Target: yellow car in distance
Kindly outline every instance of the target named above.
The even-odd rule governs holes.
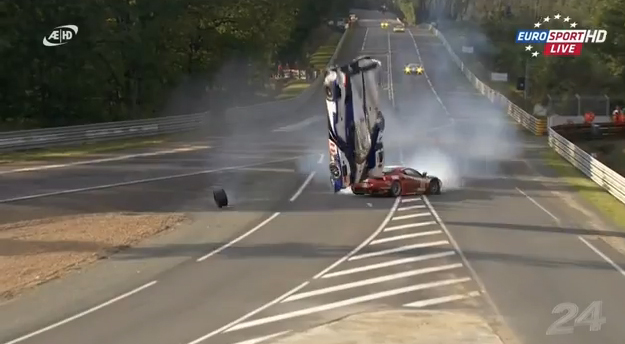
[[[380,23],[382,29],[383,28],[388,28],[389,24],[388,22],[384,21]]]
[[[394,32],[405,32],[405,26],[403,25],[396,25],[398,26],[394,26],[393,31]]]
[[[415,63],[411,63],[411,64],[406,65],[404,69],[404,73],[407,75],[413,75],[411,74],[422,75],[424,72],[424,68],[420,65]]]

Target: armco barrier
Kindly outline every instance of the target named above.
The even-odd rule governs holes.
[[[84,143],[137,137],[150,136],[196,130],[208,118],[209,112],[194,114],[162,117],[151,119],[124,121],[43,129],[28,130],[5,132],[0,132],[0,152],[75,145]],[[300,96],[289,99],[242,107],[237,107],[226,110],[228,115],[245,115],[270,111],[275,112],[292,112],[309,102],[321,89],[320,85],[323,81],[323,75],[320,75]],[[346,29],[342,36],[328,65],[333,64],[341,48],[350,29]]]
[[[592,180],[611,194],[620,201],[625,203],[625,178],[605,165],[577,146],[567,139],[557,131],[557,127],[553,128],[549,128],[549,145],[560,155]]]
[[[469,81],[481,94],[485,96],[493,103],[500,106],[506,110],[507,114],[524,127],[536,135],[541,136],[547,134],[547,119],[533,116],[523,110],[498,92],[492,89],[479,79],[466,67],[464,63],[457,55],[444,36],[433,26],[429,24],[428,28],[443,44],[453,60],[458,66]]]
[[[625,178],[605,165],[563,136],[558,130],[570,137],[583,135],[590,136],[593,130],[590,126],[577,124],[561,126],[548,127],[546,119],[533,116],[523,110],[498,92],[490,88],[480,80],[469,70],[455,53],[445,38],[437,29],[430,25],[428,29],[439,38],[453,59],[468,79],[480,93],[486,96],[491,102],[504,108],[508,114],[517,122],[536,135],[548,134],[548,141],[551,148],[592,180],[611,194],[621,202],[625,204]],[[605,135],[623,134],[622,130],[610,124],[597,123],[599,130]]]

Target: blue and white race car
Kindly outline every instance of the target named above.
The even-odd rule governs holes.
[[[331,67],[326,72],[324,82],[328,115],[330,169],[332,185],[335,192],[345,189],[370,177],[383,176],[384,158],[382,136],[384,128],[384,117],[380,109],[378,92],[380,84],[378,78],[380,72],[381,62],[366,56],[355,59],[347,65]]]

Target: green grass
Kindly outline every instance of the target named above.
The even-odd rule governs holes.
[[[560,175],[560,179],[568,183],[587,201],[596,207],[600,212],[611,220],[622,229],[625,229],[625,205],[591,180],[583,174],[574,166],[557,154],[554,150],[548,149],[543,154],[545,163]]]
[[[327,65],[335,52],[339,41],[340,41],[342,34],[338,33],[332,33],[325,43],[326,44],[322,45],[311,55],[309,63],[317,71],[323,70]],[[311,83],[310,81],[302,80],[292,80],[285,85],[281,91],[281,93],[276,96],[276,99],[282,100],[296,97],[306,90]]]
[[[164,135],[154,137],[127,139],[93,143],[89,143],[74,147],[64,147],[45,149],[36,149],[25,151],[4,153],[0,155],[0,164],[31,161],[60,159],[67,158],[76,158],[83,157],[95,154],[111,152],[162,144],[168,140],[169,136]]]

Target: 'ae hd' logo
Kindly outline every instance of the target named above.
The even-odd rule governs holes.
[[[58,46],[66,44],[77,35],[78,31],[78,27],[75,25],[64,25],[54,28],[48,36],[43,38],[43,45],[50,47]]]

